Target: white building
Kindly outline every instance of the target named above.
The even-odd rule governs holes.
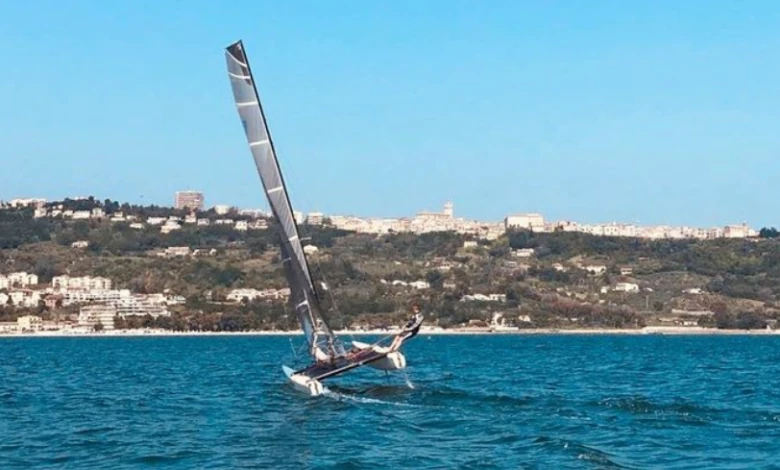
[[[504,221],[506,230],[518,229],[533,230],[531,231],[541,232],[545,231],[544,219],[542,215],[537,213],[527,213],[525,214],[519,214],[507,216]]]
[[[9,201],[8,205],[13,208],[28,207],[39,207],[45,205],[47,202],[47,200],[42,198],[16,198]]]
[[[267,220],[263,219],[258,219],[253,221],[252,221],[248,224],[247,228],[251,230],[263,230],[268,228]]]
[[[467,294],[462,297],[461,300],[463,302],[475,301],[488,302],[506,302],[506,294]]]
[[[224,215],[230,212],[232,208],[228,205],[224,205],[220,204],[222,205],[215,205],[214,207],[214,211],[219,215]]]
[[[69,289],[59,292],[63,299],[62,302],[64,307],[75,304],[90,303],[111,303],[132,297],[128,289],[115,290],[111,289]]]
[[[597,275],[605,273],[607,269],[607,267],[603,265],[584,265],[586,266],[582,266],[582,268],[592,274]]]
[[[276,289],[269,289],[259,290],[251,288],[242,288],[240,289],[233,289],[226,297],[228,301],[239,302],[245,299],[248,301],[261,300],[286,300],[290,294],[290,288]]]
[[[731,225],[724,227],[723,236],[727,238],[745,238],[757,235],[756,234],[755,231],[743,223],[742,225]]]
[[[524,248],[526,249],[521,249],[513,250],[511,253],[513,256],[521,258],[526,258],[533,257],[536,251],[532,248]]]
[[[168,220],[162,225],[160,230],[162,234],[167,234],[173,231],[181,229],[181,225],[178,223],[180,222]]]
[[[117,310],[114,305],[106,304],[96,304],[92,305],[86,305],[81,307],[78,318],[78,325],[94,329],[97,324],[101,324],[105,330],[113,330],[114,328],[115,317],[117,316]]]
[[[430,288],[430,284],[426,281],[418,280],[419,281],[414,281],[407,284],[415,289],[421,290]]]
[[[167,308],[167,298],[161,294],[153,294],[147,295],[138,294],[128,297],[124,297],[110,303],[115,309],[117,315],[124,318],[130,316],[144,316],[149,315],[155,318],[161,316],[170,316],[170,312]]]
[[[159,253],[159,256],[168,257],[182,257],[187,256],[191,254],[191,249],[185,245],[181,247],[167,247],[163,252]]]
[[[112,281],[108,278],[87,276],[77,277],[72,277],[68,275],[54,276],[52,282],[52,287],[56,289],[87,289],[104,290],[111,289],[112,285]]]
[[[624,282],[620,282],[615,285],[614,290],[620,292],[636,293],[640,290],[638,285],[634,283]]]
[[[22,288],[38,284],[38,276],[34,274],[29,274],[26,272],[16,272],[5,275],[0,275],[0,289],[8,289],[16,287]]]
[[[72,248],[83,249],[88,247],[90,242],[83,240],[80,241],[72,242],[71,246]]]
[[[239,211],[239,215],[249,216],[254,219],[264,217],[270,217],[270,215],[265,211],[261,209],[243,209]]]
[[[11,302],[13,306],[32,308],[38,307],[42,298],[40,290],[38,291],[27,289],[23,289],[19,290],[14,290],[8,293]]]
[[[33,315],[27,315],[17,318],[17,324],[18,330],[25,332],[31,332],[40,331],[43,326],[43,322],[41,317]]]
[[[411,220],[410,225],[411,231],[418,234],[423,233],[443,231],[457,231],[458,226],[464,222],[463,219],[454,219],[454,205],[450,202],[446,202],[442,211],[438,212],[421,211]]]
[[[309,213],[306,219],[306,223],[310,225],[322,225],[324,220],[324,216],[323,213],[319,212],[313,212]]]
[[[319,251],[318,247],[314,245],[305,245],[303,248],[304,253],[309,254],[313,254]]]

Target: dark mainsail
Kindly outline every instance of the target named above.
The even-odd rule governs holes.
[[[321,316],[321,308],[313,285],[311,272],[304,253],[293,211],[267,124],[242,42],[238,41],[226,48],[227,68],[238,112],[241,119],[252,154],[270,206],[278,224],[284,270],[291,292],[291,303],[308,342],[310,353],[316,358],[317,349],[329,356],[338,356],[343,354],[343,347]]]

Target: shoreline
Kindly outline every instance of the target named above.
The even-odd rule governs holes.
[[[699,336],[765,336],[780,335],[780,330],[726,330],[696,327],[646,327],[641,329],[556,329],[552,328],[534,329],[515,329],[505,328],[492,330],[485,328],[432,329],[419,331],[420,336],[513,335],[580,335],[584,336],[605,335],[637,336],[642,335]],[[302,331],[255,331],[235,332],[189,331],[183,332],[147,329],[145,330],[116,330],[101,332],[82,332],[62,330],[0,334],[0,338],[75,338],[82,337],[103,338],[116,337],[182,337],[205,336],[302,336]],[[399,330],[338,330],[335,334],[345,336],[390,336],[396,334]]]

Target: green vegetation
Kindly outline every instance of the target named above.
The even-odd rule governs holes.
[[[527,328],[635,328],[651,325],[690,323],[721,328],[763,328],[777,319],[780,312],[780,241],[774,228],[764,228],[757,240],[652,240],[597,236],[565,232],[542,234],[519,231],[467,250],[462,247],[467,237],[453,233],[369,235],[305,225],[300,230],[319,251],[309,256],[318,289],[322,280],[329,288],[319,291],[328,318],[335,327],[396,325],[407,315],[412,301],[422,305],[431,323],[445,327],[488,323],[499,313],[507,324]],[[171,317],[130,317],[116,320],[117,328],[157,327],[178,330],[234,331],[296,328],[291,308],[280,302],[226,303],[226,295],[235,288],[280,288],[286,286],[279,259],[275,229],[238,231],[232,226],[183,224],[181,229],[164,235],[158,227],[130,228],[130,222],[110,222],[107,215],[119,212],[139,217],[185,217],[185,213],[162,207],[143,207],[91,199],[60,203],[72,210],[104,209],[106,218],[75,221],[59,217],[34,219],[32,209],[0,209],[0,264],[2,272],[27,271],[37,274],[43,284],[60,274],[106,276],[117,286],[139,293],[171,292],[186,297],[186,304],[175,307]],[[73,315],[74,309],[48,308],[24,309],[0,305],[0,320],[7,321],[25,313],[37,313],[47,318]],[[198,253],[180,257],[159,256],[164,247],[187,246]],[[506,301],[461,301],[466,294],[504,294]],[[426,281],[431,287],[419,290],[395,281]],[[617,283],[636,284],[638,292],[615,290]],[[594,264],[606,267],[606,273],[595,275],[586,269]],[[516,256],[516,249],[534,249],[531,257]],[[87,249],[71,248],[75,241],[88,241]],[[206,211],[197,217],[214,220],[220,216]],[[236,214],[228,215],[236,221],[246,217]]]

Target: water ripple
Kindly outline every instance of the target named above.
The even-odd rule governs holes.
[[[624,469],[773,468],[780,459],[780,360],[780,339],[769,337],[596,337],[546,336],[452,337],[412,342],[408,349],[409,373],[388,378],[371,370],[362,370],[329,384],[331,393],[316,399],[301,396],[285,383],[278,364],[289,352],[289,338],[275,337],[102,338],[0,339],[0,468],[115,469],[169,468],[174,469],[227,468],[322,469],[407,468],[436,469]]]

